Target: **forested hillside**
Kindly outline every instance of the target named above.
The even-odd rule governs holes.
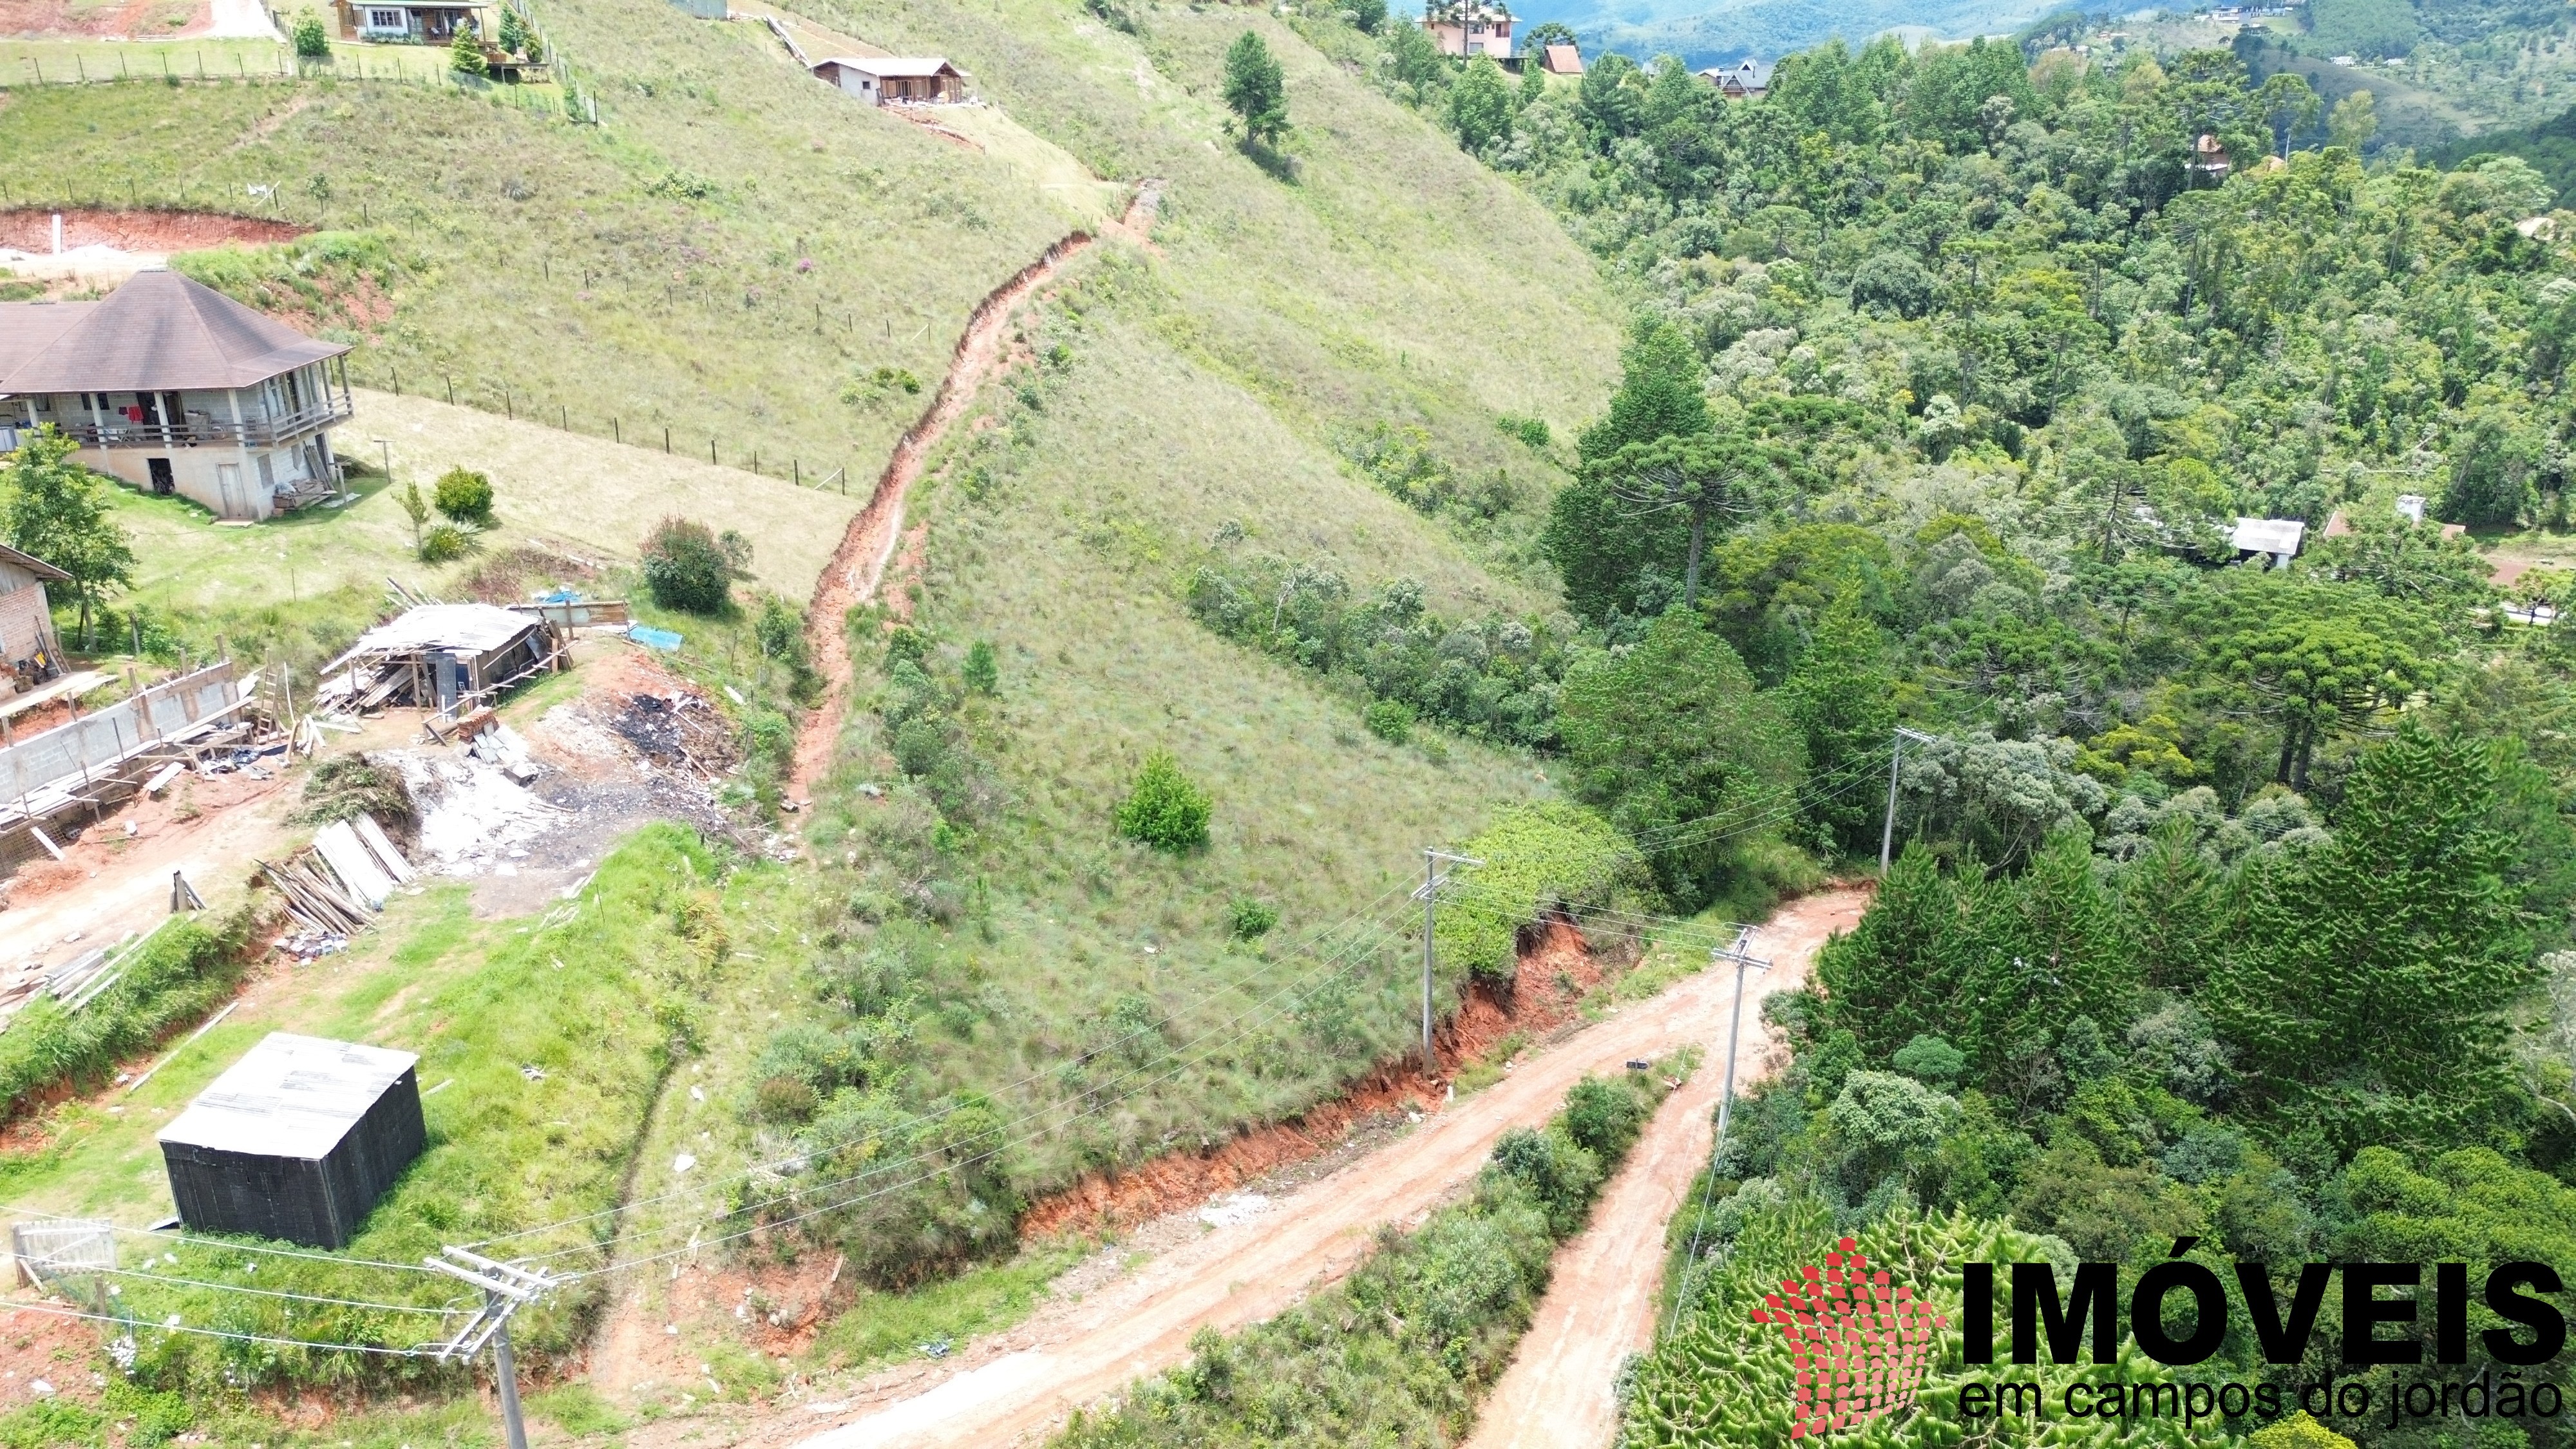
[[[1589,430],[1544,539],[1574,608],[1648,696],[1711,680],[1744,720],[1730,761],[1745,792],[1709,811],[1673,803],[1682,786],[1566,722],[1576,786],[1637,832],[1669,899],[1687,904],[1731,867],[1669,848],[1674,817],[1748,822],[1792,799],[1798,838],[1822,853],[1874,854],[1892,729],[1907,726],[1892,869],[1861,928],[1828,948],[1811,987],[1772,1006],[1796,1061],[1750,1103],[1714,1164],[1711,1211],[1676,1226],[1684,1311],[1632,1384],[1629,1443],[1786,1443],[1789,1359],[1748,1317],[1751,1296],[1837,1228],[1938,1275],[1965,1258],[2063,1253],[2142,1265],[2180,1251],[2210,1262],[2559,1256],[2576,1230],[2568,1001],[2574,652],[2551,619],[2570,581],[2540,565],[2567,522],[2565,354],[2576,276],[2543,176],[2517,158],[2482,158],[2450,172],[2358,157],[2367,117],[2324,107],[2292,76],[2258,87],[2224,50],[2100,65],[2003,46],[1826,48],[1785,60],[1766,100],[1728,104],[1676,65],[1603,60],[1576,86],[1420,67],[1399,40],[1378,72],[1487,161],[1551,203],[1639,305],[1622,389]],[[2230,1337],[2213,1374],[2279,1384],[2329,1371],[2338,1319],[2330,1307],[2295,1370]],[[2231,547],[2239,515],[2305,524],[2294,560]],[[2437,1431],[2335,1421],[2371,1443],[2430,1443]]]

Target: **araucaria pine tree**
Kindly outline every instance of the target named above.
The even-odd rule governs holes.
[[[1289,127],[1282,68],[1265,43],[1255,32],[1245,31],[1227,51],[1222,97],[1241,122],[1247,139],[1264,143],[1275,142]]]

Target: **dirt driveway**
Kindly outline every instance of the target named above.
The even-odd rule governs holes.
[[[1724,1085],[1725,1024],[1721,1015],[1703,1069],[1665,1102],[1596,1207],[1588,1228],[1557,1254],[1549,1289],[1509,1368],[1483,1407],[1468,1449],[1596,1449],[1611,1444],[1618,1424],[1612,1384],[1623,1357],[1651,1346],[1665,1263],[1664,1233],[1712,1148],[1714,1113]],[[1743,1032],[1737,1071],[1739,1091],[1781,1065],[1769,1056],[1773,1041],[1757,1010],[1763,996],[1800,986],[1826,936],[1856,924],[1869,898],[1860,892],[1835,892],[1798,901],[1777,914],[1753,941],[1753,953],[1774,963],[1769,973],[1746,975]],[[1703,973],[1732,996],[1732,969]]]
[[[1138,1379],[1179,1363],[1198,1328],[1232,1329],[1273,1316],[1358,1263],[1380,1224],[1414,1225],[1476,1172],[1504,1130],[1545,1120],[1578,1078],[1695,1043],[1721,1053],[1734,990],[1732,972],[1703,971],[1523,1061],[1504,1080],[1439,1112],[1401,1139],[1192,1242],[1078,1303],[1057,1302],[1030,1326],[1035,1344],[947,1378],[920,1392],[881,1402],[797,1443],[799,1449],[876,1449],[880,1446],[997,1446],[1043,1434],[1074,1408],[1112,1399]],[[1586,1287],[1553,1292],[1539,1320],[1584,1315],[1552,1332],[1564,1339],[1597,1332],[1623,1334],[1602,1363],[1545,1344],[1528,1350],[1530,1391],[1541,1399],[1608,1397],[1610,1371],[1650,1325],[1666,1216],[1706,1150],[1708,1112],[1723,1063],[1713,1062],[1659,1114],[1636,1158],[1643,1170],[1623,1174],[1595,1225],[1560,1262],[1560,1275],[1579,1274]],[[1835,892],[1794,903],[1755,942],[1777,964],[1760,989],[1786,990],[1799,982],[1827,934],[1855,922],[1866,900],[1860,892]],[[794,1437],[789,1424],[746,1440],[775,1443]],[[1542,1432],[1533,1443],[1577,1443]]]

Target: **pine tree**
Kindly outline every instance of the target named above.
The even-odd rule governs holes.
[[[456,28],[450,49],[450,65],[453,72],[462,77],[485,78],[490,72],[474,24],[469,20],[460,22]]]
[[[2347,1152],[2371,1142],[2454,1146],[2465,1128],[2497,1103],[2510,1086],[2507,1009],[2537,974],[2509,874],[2513,843],[2489,825],[2499,794],[2493,752],[2473,737],[2438,738],[2411,722],[2354,771],[2329,844],[2256,868],[2239,932],[2213,974],[2206,1002],[2239,1056],[2257,1102],[2292,1130],[2312,1129]]]
[[[1816,834],[1853,853],[1862,853],[1875,843],[1882,820],[1882,797],[1864,783],[1877,777],[1896,722],[1893,675],[1884,664],[1885,637],[1860,606],[1858,590],[1846,590],[1826,613],[1811,643],[1783,683],[1780,693],[1789,715],[1804,736],[1812,782],[1806,818]]]
[[[1834,1026],[1851,1031],[1872,1060],[1883,1059],[1918,1036],[1958,1037],[1960,1027],[1954,1013],[1965,927],[1961,891],[1931,850],[1911,844],[1891,865],[1865,915],[1849,933],[1830,939],[1819,955],[1816,970]]]
[[[1264,143],[1275,142],[1289,127],[1282,68],[1258,34],[1246,30],[1226,53],[1223,87],[1223,100],[1239,119],[1247,140]]]

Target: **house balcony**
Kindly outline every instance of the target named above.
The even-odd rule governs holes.
[[[347,400],[336,400],[292,413],[245,420],[239,424],[191,416],[185,423],[163,424],[130,422],[121,418],[101,424],[56,421],[61,432],[85,448],[146,448],[216,446],[270,447],[288,443],[351,419],[354,409]]]

